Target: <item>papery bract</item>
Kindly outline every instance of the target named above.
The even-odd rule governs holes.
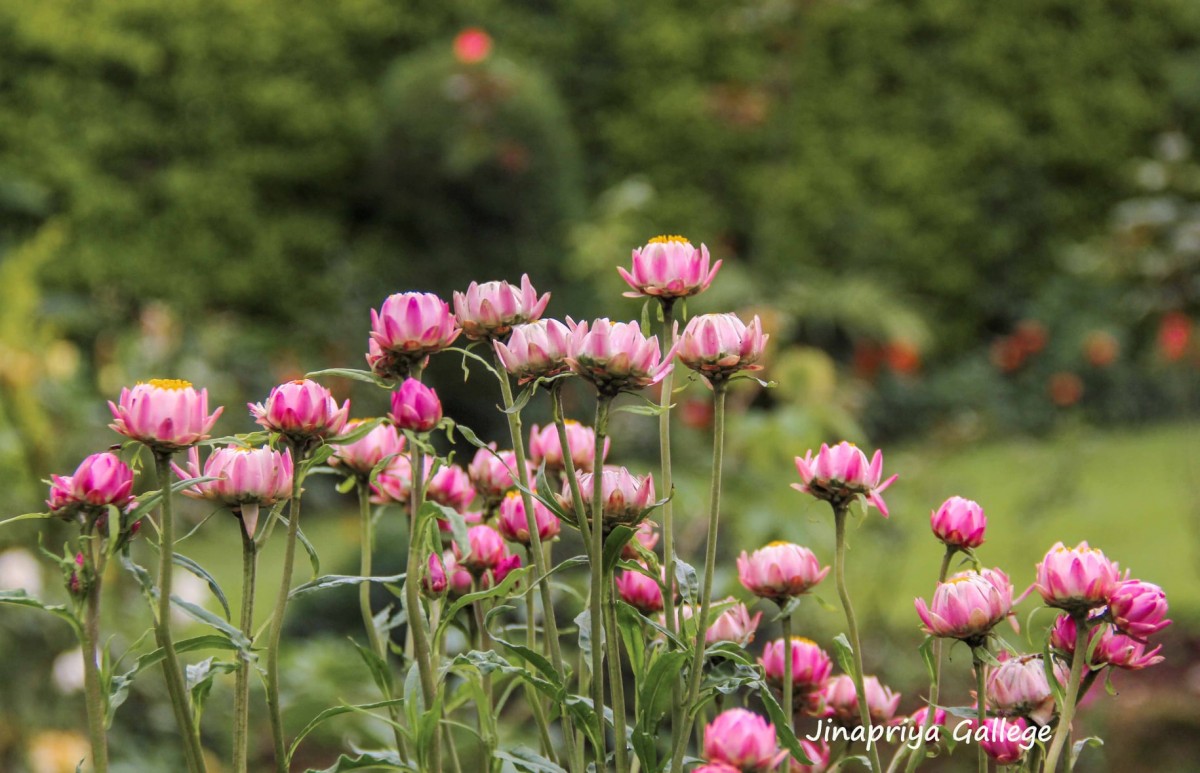
[[[251,413],[258,424],[269,430],[280,433],[294,441],[306,441],[329,438],[339,435],[347,423],[350,404],[348,400],[340,407],[328,389],[311,380],[301,379],[288,382],[274,387],[267,399],[260,403],[247,404]]]
[[[976,732],[980,734],[976,741],[990,758],[1000,765],[1010,765],[1019,761],[1023,756],[1025,751],[1022,747],[1023,740],[1022,735],[1028,726],[1021,718],[1011,719],[1000,717],[993,717],[985,720],[981,729],[976,721],[973,725],[972,738]]]
[[[672,368],[673,349],[663,358],[657,336],[645,337],[637,323],[612,322],[607,319],[598,319],[591,323],[581,322],[572,327],[567,360],[573,371],[593,384],[600,394],[611,397],[623,391],[632,391],[659,383]]]
[[[453,303],[455,316],[465,335],[473,340],[501,337],[508,334],[513,326],[538,320],[549,301],[550,293],[538,296],[527,275],[522,275],[520,289],[511,285],[506,281],[471,282],[466,292],[453,292]]]
[[[454,596],[462,596],[472,591],[474,581],[472,575],[465,568],[461,567],[452,550],[446,550],[442,556],[442,563],[448,582],[450,593]]]
[[[858,698],[853,681],[849,675],[843,674],[828,680],[823,687],[822,696],[826,711],[826,716],[831,716],[846,724],[859,724]],[[868,710],[873,723],[885,724],[892,719],[902,696],[882,684],[876,676],[864,676],[864,688]]]
[[[121,434],[143,443],[158,452],[168,453],[191,446],[208,437],[223,408],[219,407],[209,415],[207,389],[196,391],[190,382],[174,379],[153,379],[148,382],[135,385],[132,389],[123,388],[117,403],[108,402],[114,421],[109,427]]]
[[[678,356],[685,366],[711,379],[725,379],[740,371],[762,369],[758,364],[769,336],[763,334],[759,317],[755,316],[749,325],[742,322],[735,314],[729,313],[696,315],[687,323],[677,346]]]
[[[1137,639],[1142,639],[1159,632],[1170,625],[1172,621],[1166,618],[1168,606],[1165,594],[1161,587],[1149,582],[1133,579],[1118,583],[1110,595],[1108,601],[1109,614],[1116,627],[1123,633]]]
[[[725,762],[742,771],[767,771],[774,763],[778,749],[774,727],[762,717],[745,709],[735,708],[720,713],[705,727],[703,749],[705,758],[713,762]]]
[[[500,361],[507,372],[523,383],[539,378],[547,378],[569,370],[566,358],[569,352],[570,329],[560,321],[549,319],[518,325],[513,328],[507,344],[495,339],[493,344]]]
[[[390,417],[399,429],[420,433],[428,432],[437,426],[443,416],[441,402],[433,389],[412,378],[408,378],[391,394],[391,410]]]
[[[774,541],[748,555],[744,550],[737,560],[738,575],[742,585],[752,593],[763,598],[779,601],[804,594],[823,580],[830,570],[829,566],[822,569],[815,555],[806,547],[781,541]]]
[[[1008,659],[988,671],[986,685],[987,707],[1000,716],[1027,716],[1039,725],[1047,724],[1053,715],[1055,708],[1054,697],[1047,679],[1042,655],[1027,655]]]
[[[618,525],[636,526],[654,502],[654,486],[652,474],[641,477],[632,474],[625,467],[603,469],[601,476],[602,521],[606,531]],[[595,474],[579,472],[577,478],[589,521],[595,522],[591,509]],[[568,482],[564,482],[562,492],[557,498],[561,507],[568,513],[575,514],[573,501]]]
[[[268,447],[250,448],[230,444],[224,448],[214,449],[201,468],[197,449],[190,448],[187,469],[172,465],[176,475],[182,480],[211,476],[215,480],[198,483],[183,489],[182,493],[193,498],[209,500],[232,507],[249,503],[268,506],[290,498],[294,474],[292,457],[289,449],[280,452]]]
[[[1165,658],[1159,654],[1163,645],[1156,646],[1148,651],[1148,645],[1144,642],[1116,632],[1109,626],[1105,626],[1103,631],[1099,635],[1100,639],[1093,650],[1092,661],[1094,667],[1107,665],[1126,670],[1138,670],[1161,663]]]
[[[844,441],[831,447],[823,444],[815,455],[810,449],[804,457],[795,457],[795,463],[802,482],[791,486],[795,489],[831,503],[834,507],[845,507],[857,496],[865,496],[867,504],[876,506],[884,517],[888,517],[888,508],[880,494],[896,480],[897,474],[882,480],[882,452],[877,450],[869,463],[865,454],[853,444]]]
[[[408,375],[414,365],[422,364],[427,356],[449,347],[459,336],[460,331],[446,301],[431,293],[407,292],[390,295],[378,311],[371,309],[371,330],[367,360],[373,372],[383,377],[403,377]]]
[[[465,556],[461,552],[456,542],[452,548],[458,564],[477,576],[486,570],[495,569],[509,554],[503,539],[495,529],[486,525],[477,525],[469,528],[467,532],[470,550]]]
[[[96,507],[114,506],[120,509],[125,507],[134,499],[131,494],[134,478],[132,469],[113,453],[104,452],[87,456],[78,466],[70,478],[57,478],[61,481],[70,480],[70,498],[78,505]]]
[[[786,773],[826,773],[829,769],[832,756],[832,751],[828,743],[823,741],[819,743],[800,737],[799,742],[806,756],[811,760],[811,764],[804,764],[793,758],[789,760],[789,765]]]
[[[792,661],[792,679],[796,697],[800,698],[803,694],[821,689],[830,676],[832,669],[832,661],[826,652],[814,642],[806,638],[793,636],[790,641],[790,654]],[[783,684],[785,672],[785,643],[783,639],[777,639],[767,644],[759,660],[769,683]]]
[[[981,572],[968,571],[957,574],[937,586],[931,604],[927,606],[923,599],[915,599],[915,606],[927,632],[935,636],[959,639],[970,642],[982,638],[999,622],[1009,615],[1013,604],[1011,583],[1000,569],[986,569]]]
[[[931,528],[935,536],[949,547],[971,549],[983,544],[987,520],[983,509],[977,502],[958,496],[953,496],[946,500],[931,516]]]
[[[624,293],[628,297],[648,296],[669,299],[692,296],[706,290],[711,284],[721,265],[720,259],[709,268],[709,252],[704,244],[697,248],[681,236],[660,236],[652,239],[642,248],[633,250],[631,271],[618,266],[617,271],[633,291]]]
[[[706,643],[711,644],[719,642],[731,642],[743,647],[749,645],[753,640],[762,616],[761,612],[751,616],[745,604],[740,602],[734,604],[725,610],[711,622],[706,633]]]
[[[664,609],[664,600],[662,588],[658,581],[640,572],[625,569],[615,580],[617,591],[623,601],[646,615],[654,614]]]
[[[385,458],[393,457],[404,452],[405,440],[392,423],[382,422],[373,428],[362,437],[350,443],[334,444],[334,455],[330,460],[331,464],[345,468],[359,475],[368,475]],[[359,419],[348,421],[344,429],[349,433],[368,419]]]
[[[463,513],[475,498],[475,491],[465,470],[457,464],[442,464],[432,475],[433,460],[425,456],[424,466],[425,474],[425,495],[426,499],[451,508]]]
[[[1036,587],[1047,605],[1068,610],[1084,610],[1104,605],[1120,580],[1118,565],[1107,559],[1102,551],[1090,547],[1085,540],[1073,548],[1066,548],[1061,541],[1056,543],[1037,566]]]
[[[422,578],[422,589],[425,595],[430,598],[439,598],[445,595],[449,587],[449,581],[443,561],[437,554],[433,552],[428,559],[426,573]]]
[[[510,491],[500,503],[496,524],[496,528],[505,539],[525,545],[530,545],[531,537],[523,497],[519,492]],[[543,542],[557,537],[560,531],[560,521],[540,502],[533,498],[534,515],[539,537]]]
[[[467,469],[469,478],[475,490],[490,507],[504,498],[505,494],[515,489],[517,484],[516,475],[517,468],[516,453],[510,450],[495,452],[495,444],[490,444],[488,448],[478,449]],[[524,480],[528,482],[534,479],[534,471],[527,468]]]
[[[548,470],[561,470],[565,467],[557,425],[551,424],[541,428],[534,424],[530,432],[529,457],[534,465],[544,464]],[[573,420],[565,420],[565,427],[567,439],[573,465],[577,472],[590,472],[594,470],[595,460],[595,435],[593,429]],[[611,438],[606,437],[603,446],[603,453],[606,459],[611,443]]]
[[[390,460],[370,484],[372,494],[371,501],[376,504],[402,504],[408,502],[412,489],[412,469],[411,462],[407,455],[400,454],[393,456]]]

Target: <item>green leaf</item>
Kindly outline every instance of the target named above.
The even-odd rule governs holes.
[[[421,522],[424,523],[427,518],[441,518],[449,524],[452,537],[462,556],[470,555],[471,549],[468,533],[468,527],[462,514],[452,508],[427,500],[421,508]]]
[[[619,631],[629,657],[630,666],[635,679],[635,684],[640,681],[645,669],[645,657],[646,641],[642,624],[642,617],[640,613],[628,604],[618,599],[616,603],[617,621]]]
[[[231,609],[225,594],[213,576],[195,561],[179,553],[173,553],[172,558],[174,564],[182,567],[194,575],[205,581],[209,588],[222,606],[226,619],[231,619]]]
[[[38,609],[49,613],[69,623],[77,635],[81,634],[81,623],[72,611],[62,605],[49,605],[35,598],[28,595],[24,589],[0,590],[0,603],[22,606]]]
[[[791,717],[783,711],[767,684],[760,680],[759,687],[759,695],[776,730],[777,738],[780,743],[791,755],[795,760],[803,764],[812,764],[801,746],[792,729]]]
[[[8,524],[25,520],[40,519],[46,519],[54,517],[51,513],[45,512],[39,513],[28,513],[8,518],[0,522],[0,528]]]
[[[919,647],[919,652],[926,667],[928,676],[932,683],[937,678],[936,657],[934,651],[935,638],[931,636],[927,636]]]
[[[251,647],[251,643],[244,633],[227,621],[199,606],[191,603],[173,594],[170,602],[194,619],[213,628],[226,635],[238,650],[249,653]]]
[[[857,679],[858,675],[853,656],[853,649],[844,633],[837,635],[833,641],[835,652],[835,656],[841,669],[853,679]]]
[[[804,596],[793,596],[780,606],[777,613],[770,618],[769,622],[775,622],[788,617],[794,616],[800,607]]]
[[[1095,736],[1091,736],[1075,742],[1072,746],[1067,768],[1068,771],[1073,770],[1078,759],[1082,751],[1089,746],[1096,748],[1102,747],[1105,744],[1102,738]]]
[[[507,415],[514,414],[520,414],[531,398],[537,390],[537,383],[531,383],[522,389],[515,399],[511,408],[500,408],[501,412]]]
[[[623,525],[615,526],[605,540],[602,561],[602,569],[605,575],[612,573],[625,545],[636,533],[636,529]]]
[[[979,663],[983,663],[993,667],[999,667],[1000,661],[990,651],[986,646],[982,646],[972,648],[972,653],[974,661]]]
[[[320,574],[320,560],[315,547],[307,537],[302,528],[298,528],[297,533],[298,540],[303,547],[309,557],[313,580],[316,580]],[[280,515],[280,520],[284,525],[288,525],[287,519]]]
[[[385,660],[376,652],[359,644],[352,639],[349,639],[366,665],[375,684],[384,695],[391,695],[393,688],[393,679],[391,670]]]
[[[363,438],[386,421],[382,418],[374,418],[355,425],[350,431],[338,436],[325,440],[326,444],[331,446],[346,445],[353,443]]]
[[[562,767],[550,760],[525,747],[517,747],[509,752],[498,750],[492,754],[495,758],[509,762],[515,769],[529,773],[567,773]]]
[[[289,592],[289,599],[293,599],[299,596],[316,591],[336,587],[350,585],[358,585],[364,583],[391,583],[403,581],[406,574],[400,574],[389,576],[375,576],[369,577],[345,575],[324,575],[294,588]]]
[[[123,673],[114,675],[111,681],[108,703],[108,722],[111,726],[112,718],[117,708],[125,702],[130,687],[135,677],[142,672],[162,662],[165,656],[164,650],[159,648],[138,657],[131,668]],[[237,647],[224,635],[207,634],[174,642],[176,653],[183,653],[209,649],[237,651]]]
[[[215,661],[212,656],[197,663],[186,665],[186,679],[193,715],[192,719],[195,726],[199,727],[205,703],[211,692],[214,678],[221,673],[229,673],[237,669],[237,664],[219,661]]]
[[[392,389],[392,384],[388,381],[368,370],[345,368],[330,368],[311,372],[305,375],[309,379],[315,379],[326,376],[332,376],[345,378],[366,383],[371,383],[386,389]]]
[[[756,382],[763,388],[772,389],[778,387],[778,383],[774,381],[769,381],[761,379],[752,375],[748,372],[743,371],[736,374],[728,379],[731,382],[738,380],[750,380]]]
[[[341,754],[333,766],[319,770],[309,768],[307,773],[344,773],[348,771],[367,770],[384,770],[417,771],[417,769],[400,759],[396,753],[391,751],[360,752],[355,757],[348,754]]]
[[[322,711],[309,721],[295,738],[287,753],[287,758],[290,763],[301,742],[322,723],[329,719],[343,714],[405,704],[403,697],[373,703],[353,705],[345,704],[329,708]],[[411,769],[405,766],[390,752],[379,754],[390,754],[393,762],[394,769]],[[344,770],[353,770],[371,766],[366,764],[358,767],[340,768]],[[336,766],[323,771],[322,773],[335,770]]]
[[[454,601],[444,612],[432,641],[437,642],[457,613],[471,604],[488,598],[507,596],[510,590],[530,573],[532,567],[521,567],[510,572],[501,583],[491,588],[463,595]]]
[[[675,564],[675,579],[678,591],[683,600],[691,604],[696,605],[699,594],[699,581],[695,568],[677,556]]]
[[[682,671],[690,656],[690,652],[675,650],[662,652],[652,660],[646,676],[638,687],[637,716],[635,729],[634,748],[646,770],[658,770],[657,742],[638,744],[638,731],[652,741],[656,741],[658,725],[669,710],[673,686],[680,683]]]

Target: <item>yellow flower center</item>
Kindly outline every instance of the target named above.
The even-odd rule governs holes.
[[[791,639],[792,642],[796,642],[804,644],[816,646],[814,641],[805,637],[797,636],[792,636]]]
[[[782,540],[776,540],[769,543],[766,547],[775,547],[786,546],[792,543]]]
[[[566,419],[564,422],[565,425],[570,426],[580,426],[580,421],[571,419]]]
[[[690,244],[690,241],[686,238],[680,235],[659,235],[652,238],[648,241],[648,244],[678,242],[685,244]]]
[[[184,390],[193,387],[192,383],[188,381],[180,379],[152,379],[147,382],[150,386],[161,389],[177,391]]]

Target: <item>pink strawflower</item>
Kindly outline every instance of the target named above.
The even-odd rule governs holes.
[[[613,396],[623,391],[632,391],[659,383],[672,368],[673,350],[664,358],[660,351],[657,336],[645,337],[636,322],[621,323],[602,318],[591,323],[581,322],[572,327],[567,361],[575,372],[593,384],[602,395]]]
[[[977,723],[973,724],[972,736],[990,758],[1000,765],[1010,765],[1019,761],[1023,756],[1025,751],[1021,745],[1026,742],[1023,736],[1028,724],[1021,718],[1011,719],[1004,717],[993,717],[985,720],[981,729]]]
[[[958,496],[952,496],[931,514],[931,528],[935,536],[947,546],[962,549],[975,548],[983,544],[987,520],[983,509],[977,502]]]
[[[790,654],[792,661],[792,678],[795,695],[799,700],[807,694],[821,689],[830,676],[832,669],[832,661],[822,648],[809,639],[795,636],[790,641]],[[785,643],[783,639],[777,639],[767,644],[759,661],[763,668],[767,681],[778,686],[783,683],[785,674]]]
[[[486,59],[490,54],[493,43],[489,34],[478,27],[469,27],[458,33],[453,42],[453,49],[456,60],[464,64],[476,64]]]
[[[519,555],[510,553],[503,557],[494,568],[486,573],[483,578],[483,585],[485,588],[490,587],[492,582],[499,583],[503,582],[512,571],[519,569],[522,565],[521,559]]]
[[[615,580],[615,584],[620,597],[624,602],[637,609],[644,614],[649,615],[662,611],[664,607],[664,599],[662,587],[659,581],[640,572],[625,569]]]
[[[1109,596],[1109,614],[1116,627],[1123,633],[1137,639],[1143,639],[1162,630],[1173,622],[1165,617],[1168,607],[1165,593],[1160,586],[1147,582],[1134,579],[1120,582]]]
[[[515,452],[510,450],[495,452],[495,444],[490,444],[488,448],[478,449],[467,469],[469,478],[476,492],[489,506],[493,506],[516,488],[517,461]],[[535,472],[527,467],[524,481],[533,481]]]
[[[442,405],[435,391],[431,388],[412,378],[407,378],[398,389],[392,392],[390,417],[399,429],[420,433],[428,432],[436,427],[443,417]]]
[[[371,501],[376,504],[403,504],[409,501],[412,488],[412,471],[411,460],[404,454],[394,455],[370,484],[372,493]]]
[[[431,553],[427,563],[427,571],[422,580],[422,589],[425,595],[430,598],[439,598],[445,595],[449,587],[449,581],[443,561],[436,553]]]
[[[550,298],[549,292],[539,298],[527,275],[522,276],[520,289],[511,285],[506,281],[471,282],[466,292],[454,292],[453,299],[455,316],[465,335],[473,340],[498,338],[508,334],[515,325],[536,321],[541,317]]]
[[[475,498],[475,491],[465,470],[457,464],[443,464],[431,475],[433,460],[426,456],[424,465],[425,475],[425,495],[426,499],[464,513]]]
[[[880,495],[898,476],[894,475],[882,481],[882,454],[878,449],[869,463],[865,454],[853,444],[844,441],[831,447],[824,444],[816,454],[809,450],[804,457],[796,457],[795,461],[802,483],[791,485],[795,489],[831,503],[834,507],[844,507],[856,496],[865,496],[868,504],[876,506],[884,517],[888,516],[888,507]]]
[[[182,480],[211,476],[217,480],[198,483],[183,489],[184,494],[191,497],[216,502],[235,511],[242,521],[247,534],[254,536],[261,506],[269,506],[291,497],[294,471],[290,448],[280,452],[267,447],[252,448],[231,445],[211,452],[202,469],[196,447],[190,449],[187,469],[172,465],[177,476]]]
[[[725,762],[719,761],[714,762],[706,762],[693,769],[691,773],[741,773],[740,769],[733,766]]]
[[[650,296],[665,299],[672,299],[691,296],[700,293],[709,287],[721,265],[720,259],[709,270],[709,254],[705,244],[696,249],[683,236],[659,236],[652,239],[642,248],[633,250],[631,272],[619,266],[617,271],[633,291],[624,293],[626,297]]]
[[[474,580],[470,572],[461,567],[453,551],[448,550],[443,553],[442,562],[448,581],[450,593],[454,596],[461,596],[472,592]]]
[[[1037,654],[1006,659],[987,673],[986,696],[987,706],[998,715],[1028,717],[1039,725],[1047,724],[1055,712],[1055,702],[1046,674],[1042,656]]]
[[[104,452],[87,456],[79,465],[69,479],[57,478],[70,481],[70,497],[73,502],[81,506],[99,507],[116,506],[119,510],[124,508],[134,499],[131,493],[134,479],[132,469],[113,453]]]
[[[1100,639],[1093,652],[1093,668],[1106,665],[1127,670],[1138,670],[1161,663],[1165,658],[1159,654],[1163,645],[1159,645],[1148,651],[1148,645],[1144,642],[1116,632],[1107,624],[1100,635]]]
[[[748,326],[734,314],[727,313],[696,315],[687,323],[677,347],[678,355],[685,366],[710,379],[725,379],[743,370],[753,371],[762,369],[758,364],[769,336],[763,334],[759,317],[755,316]]]
[[[982,638],[998,623],[1010,614],[1013,603],[1011,582],[1000,569],[986,569],[981,572],[968,571],[957,574],[937,585],[931,605],[919,598],[915,600],[916,609],[927,633],[935,636],[974,641]]]
[[[1085,540],[1074,548],[1066,548],[1061,541],[1056,543],[1038,565],[1036,587],[1047,605],[1071,611],[1089,609],[1105,605],[1120,579],[1118,565],[1106,558],[1102,551],[1090,547]]]
[[[911,715],[892,720],[892,724],[903,724],[915,727],[923,727],[928,713],[928,707],[921,707]],[[933,725],[938,726],[945,726],[948,717],[947,712],[943,709],[939,708],[934,711]]]
[[[494,348],[504,368],[521,383],[544,377],[550,377],[570,370],[566,361],[570,331],[566,325],[556,320],[548,319],[514,326],[507,344],[497,340],[493,341]]]
[[[131,389],[123,388],[117,403],[108,402],[115,421],[109,427],[127,437],[140,441],[157,452],[167,453],[189,447],[208,437],[223,408],[219,407],[209,415],[207,389],[196,391],[190,382],[174,379],[153,379],[145,383],[139,383]]]
[[[371,330],[367,360],[373,372],[384,377],[406,377],[413,366],[422,363],[430,355],[448,347],[459,337],[460,331],[446,301],[431,293],[408,292],[390,295],[378,311],[371,309]]]
[[[751,616],[745,604],[740,602],[734,604],[726,609],[711,622],[706,633],[706,643],[711,644],[719,642],[731,642],[743,647],[747,646],[753,641],[762,616],[761,612]],[[730,597],[726,602],[734,600]]]
[[[815,554],[806,547],[781,541],[776,541],[748,555],[744,550],[737,560],[739,580],[746,589],[757,596],[780,602],[792,597],[802,595],[821,582],[830,571],[829,567],[821,568]]]
[[[530,433],[529,458],[536,467],[544,463],[548,471],[563,470],[565,466],[557,425],[551,424],[541,428],[534,423]],[[564,422],[572,463],[576,471],[591,472],[595,465],[595,434],[592,428],[569,419]],[[606,458],[611,444],[611,438],[605,437],[602,455]]]
[[[532,540],[523,499],[518,491],[510,491],[500,503],[496,528],[505,539],[528,546]],[[540,540],[545,541],[557,537],[560,531],[560,521],[538,500],[532,499],[536,526]]]
[[[623,546],[622,553],[622,558],[636,560],[640,554],[636,549],[635,543],[648,551],[653,551],[659,540],[660,534],[656,531],[657,526],[654,522],[647,520],[639,524],[632,539]]]
[[[52,475],[48,498],[46,502],[49,512],[53,514],[68,518],[73,514],[77,505],[73,492],[73,479],[69,476]]]
[[[774,727],[762,717],[745,709],[736,708],[722,712],[705,728],[703,749],[705,758],[713,762],[724,762],[741,771],[766,771],[773,765],[778,751]]]
[[[793,758],[789,759],[789,765],[786,773],[825,773],[829,770],[832,754],[830,746],[824,741],[817,743],[801,737],[799,744],[812,764],[804,764]]]
[[[464,557],[461,553],[456,542],[452,547],[453,551],[459,565],[478,577],[485,571],[495,568],[510,554],[501,536],[492,526],[478,525],[469,528],[467,532],[470,550]]]
[[[328,389],[309,379],[299,379],[274,387],[266,400],[261,403],[248,404],[251,413],[258,424],[269,430],[280,433],[294,441],[306,441],[335,437],[341,433],[347,422],[350,404],[348,400],[340,407]]]
[[[1077,635],[1075,622],[1070,615],[1064,614],[1058,616],[1050,630],[1049,640],[1052,648],[1064,654],[1072,654],[1075,650]],[[1104,614],[1103,610],[1098,610],[1089,616],[1089,622],[1087,639],[1089,648],[1096,637],[1102,634],[1108,628],[1099,623]]]
[[[846,724],[860,724],[858,698],[853,681],[849,675],[843,674],[827,680],[821,693],[826,708],[825,715],[833,717]],[[872,722],[878,724],[887,724],[893,717],[901,699],[901,695],[882,685],[876,676],[865,676],[864,687],[868,709]]]
[[[654,503],[654,486],[652,474],[648,474],[643,477],[634,475],[624,467],[604,468],[601,474],[602,521],[606,531],[617,525],[636,526]],[[596,519],[591,512],[595,473],[578,472],[577,477],[588,520],[594,523]],[[557,497],[560,505],[565,511],[574,515],[574,504],[568,481],[564,481],[561,494]]]
[[[390,422],[383,422],[374,427],[362,437],[350,443],[334,445],[334,455],[330,460],[333,465],[343,467],[359,475],[369,475],[382,460],[401,454],[405,447],[405,439]],[[348,433],[368,420],[364,418],[348,421],[344,429]]]

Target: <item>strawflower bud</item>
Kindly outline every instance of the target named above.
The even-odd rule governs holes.
[[[1039,725],[1047,724],[1054,714],[1055,702],[1046,674],[1042,656],[1037,654],[1006,659],[988,672],[986,684],[987,707],[999,715],[1028,717]]]
[[[760,319],[756,315],[748,326],[732,313],[696,315],[687,323],[677,348],[679,357],[686,367],[696,371],[710,380],[724,380],[740,371],[762,369],[757,363],[761,357],[769,336],[763,334]]]
[[[706,633],[706,643],[711,644],[719,642],[731,642],[743,647],[749,645],[754,639],[756,631],[762,617],[761,611],[752,617],[744,603],[735,603],[719,615],[710,625]],[[725,601],[734,601],[730,598]]]
[[[428,432],[436,427],[443,417],[442,407],[436,392],[415,379],[407,378],[391,396],[391,410],[390,417],[399,429],[420,433]]]
[[[505,539],[525,545],[530,545],[531,537],[523,499],[519,492],[510,491],[500,504],[496,528]],[[539,537],[543,542],[557,537],[560,531],[560,523],[553,513],[540,502],[534,499],[533,504],[536,525]]]
[[[947,546],[963,549],[970,549],[978,547],[983,544],[987,520],[982,507],[975,502],[956,495],[946,500],[931,516],[931,528],[935,536]]]
[[[223,408],[219,407],[209,415],[207,389],[196,391],[189,382],[175,379],[154,379],[122,390],[117,403],[108,402],[115,421],[109,427],[124,436],[140,441],[158,453],[169,453],[191,446],[208,437]]]
[[[739,580],[746,589],[758,596],[780,602],[789,598],[805,594],[823,580],[830,570],[830,567],[821,568],[815,555],[808,548],[781,541],[776,541],[748,555],[744,550],[737,560]]]
[[[1120,579],[1118,565],[1106,558],[1100,549],[1091,548],[1085,540],[1074,548],[1067,548],[1060,542],[1055,544],[1038,565],[1036,587],[1047,605],[1071,611],[1081,611],[1105,605]]]
[[[659,236],[652,239],[642,249],[633,249],[631,271],[618,267],[618,272],[632,290],[623,294],[627,297],[649,296],[664,299],[672,299],[691,296],[706,290],[711,284],[721,265],[720,259],[709,270],[709,254],[706,246],[694,247],[683,236]]]
[[[563,470],[565,466],[557,427],[554,423],[541,428],[534,424],[530,434],[529,453],[530,459],[536,467],[544,463],[548,470]],[[593,429],[573,420],[565,420],[565,429],[572,462],[577,472],[593,472],[595,464],[595,434]],[[611,443],[611,438],[605,437],[603,453],[606,459]]]
[[[1009,615],[1013,604],[1011,583],[1000,569],[992,569],[981,572],[967,571],[955,575],[943,583],[939,583],[934,594],[932,604],[927,606],[924,599],[915,599],[915,606],[927,633],[934,636],[959,639],[972,643],[981,641],[994,626]]]
[[[868,505],[874,505],[884,517],[888,517],[888,507],[880,495],[898,477],[894,475],[882,481],[882,453],[877,450],[869,463],[864,453],[852,444],[844,441],[832,447],[823,444],[816,454],[809,450],[804,457],[796,457],[795,461],[802,483],[792,484],[793,488],[830,503],[835,507],[846,507],[856,496],[864,496]]]
[[[790,641],[790,654],[792,661],[792,678],[795,696],[798,701],[803,699],[806,694],[822,689],[832,672],[832,661],[822,648],[812,641],[801,637],[792,637]],[[769,683],[779,685],[784,682],[785,670],[785,643],[783,639],[778,639],[767,644],[759,660]]]
[[[405,447],[405,440],[393,424],[386,422],[377,425],[361,438],[350,443],[334,444],[334,455],[330,460],[333,465],[345,468],[359,475],[369,475],[383,459],[394,457],[402,453]],[[350,420],[345,427],[347,433],[368,420],[364,419]]]
[[[714,762],[724,762],[741,771],[767,771],[773,765],[778,751],[774,727],[762,717],[745,709],[736,708],[722,712],[705,728],[703,749],[705,758]]]
[[[449,347],[461,334],[447,303],[432,293],[407,292],[390,295],[378,311],[371,309],[371,330],[367,360],[373,372],[384,377],[406,377],[414,366],[423,364],[428,355]]]
[[[493,341],[494,348],[503,366],[508,373],[517,378],[519,383],[525,383],[538,378],[547,378],[570,370],[566,361],[570,329],[561,322],[551,319],[527,323],[513,327],[507,344],[497,340]]]
[[[601,474],[602,522],[606,532],[618,525],[637,526],[654,502],[654,487],[652,474],[641,477],[631,474],[625,467],[605,468]],[[588,519],[594,523],[595,519],[591,511],[595,474],[579,472],[577,477]],[[556,498],[565,512],[576,515],[568,481],[564,483],[562,493]]]
[[[647,615],[653,614],[663,610],[664,606],[663,588],[657,580],[640,572],[625,569],[614,581],[620,598],[626,603]]]
[[[465,335],[472,340],[493,339],[507,335],[515,325],[536,321],[542,316],[551,294],[547,293],[539,298],[527,275],[522,276],[519,290],[505,281],[471,282],[466,292],[454,292],[453,299],[455,316]]]
[[[475,490],[489,507],[501,501],[507,493],[513,491],[517,485],[516,475],[517,467],[516,455],[514,451],[508,450],[496,452],[494,443],[487,448],[478,449],[467,469],[469,478]],[[533,481],[536,471],[530,470],[527,465],[525,481]]]
[[[306,379],[299,379],[274,387],[266,400],[261,403],[247,404],[257,424],[269,430],[280,433],[293,442],[305,442],[333,437],[341,433],[347,421],[350,404],[348,400],[339,408],[330,391],[316,382]]]
[[[674,349],[664,358],[661,353],[657,336],[645,337],[637,323],[614,323],[606,319],[598,319],[592,323],[582,322],[572,327],[567,362],[575,372],[593,384],[600,394],[611,397],[623,391],[634,391],[660,382],[672,368]]]
[[[1118,583],[1115,589],[1109,596],[1109,614],[1119,631],[1136,639],[1142,639],[1159,632],[1170,625],[1172,621],[1166,618],[1168,606],[1164,590],[1155,584],[1133,579]]]

